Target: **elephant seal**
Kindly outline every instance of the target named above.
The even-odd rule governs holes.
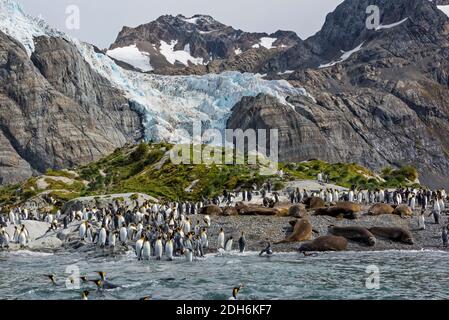
[[[323,199],[316,197],[310,197],[302,201],[302,203],[306,206],[307,209],[312,209],[323,208],[325,207],[325,203]]]
[[[392,206],[388,204],[379,203],[374,205],[368,210],[368,214],[371,215],[375,216],[382,215],[386,215],[393,214],[394,210],[395,210]]]
[[[274,216],[279,215],[279,210],[271,208],[267,208],[262,206],[251,205],[247,205],[241,203],[237,204],[236,209],[239,215],[246,216]]]
[[[201,213],[203,215],[215,216],[223,214],[222,213],[222,209],[218,206],[214,205],[210,205],[202,208]]]
[[[307,212],[304,205],[294,205],[289,208],[288,215],[290,217],[301,218],[305,218],[303,217],[307,216]]]
[[[413,215],[413,211],[412,210],[409,206],[405,205],[398,205],[394,210],[393,214],[394,214],[398,215],[402,217],[411,216]]]
[[[328,232],[335,236],[341,236],[349,240],[363,243],[369,246],[374,246],[376,243],[376,239],[374,235],[366,228],[357,226],[346,227],[328,226]]]
[[[300,252],[315,251],[343,251],[347,249],[348,243],[347,239],[343,237],[335,236],[325,236],[319,237],[312,241],[302,244],[299,249]]]
[[[353,220],[358,218],[356,213],[344,207],[340,207],[334,206],[333,207],[325,208],[320,208],[316,209],[314,214],[318,216],[330,216],[335,218],[340,217],[347,219]]]
[[[238,214],[238,212],[236,208],[234,207],[230,207],[228,206],[223,209],[222,215],[225,216],[237,216]]]
[[[398,242],[400,242],[406,244],[413,245],[414,241],[411,233],[407,230],[397,227],[373,227],[369,229],[371,233],[379,237],[384,238]]]
[[[291,223],[289,223],[292,224],[293,228],[293,233],[285,239],[276,243],[276,244],[287,243],[296,242],[300,242],[313,239],[312,238],[312,234],[313,230],[312,224],[306,219],[300,219],[294,222],[294,226],[292,222]]]
[[[356,203],[347,201],[348,202],[337,202],[334,207],[343,209],[347,211],[347,212],[358,213],[362,211],[362,209],[361,205]]]

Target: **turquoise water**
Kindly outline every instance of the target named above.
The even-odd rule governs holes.
[[[152,294],[153,299],[205,299],[220,300],[230,298],[233,287],[244,284],[238,299],[246,300],[257,299],[431,299],[449,299],[449,253],[434,251],[409,251],[323,253],[312,257],[304,257],[297,253],[277,254],[270,258],[259,258],[256,253],[234,254],[225,256],[209,255],[204,260],[187,263],[182,258],[172,262],[160,261],[138,262],[131,252],[124,256],[108,257],[83,256],[77,253],[46,254],[24,251],[9,253],[0,253],[0,299],[80,299],[82,290],[88,289],[92,292],[90,296],[91,300],[102,299],[138,299]],[[119,287],[111,290],[97,291],[94,284],[75,288],[67,288],[64,283],[69,274],[64,273],[69,266],[79,269],[81,275],[86,275],[91,279],[99,278],[94,271],[107,271],[109,281]],[[379,290],[370,290],[366,288],[366,278],[370,275],[365,271],[369,265],[376,265],[379,271]],[[43,274],[55,274],[57,278],[57,285],[53,286]]]

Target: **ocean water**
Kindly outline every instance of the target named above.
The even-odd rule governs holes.
[[[358,299],[449,299],[449,256],[448,252],[432,251],[406,251],[321,253],[311,257],[305,257],[296,253],[276,254],[270,258],[260,257],[254,252],[222,256],[211,254],[201,260],[188,263],[180,258],[172,262],[164,261],[137,261],[131,252],[123,256],[110,257],[92,256],[87,257],[78,253],[65,253],[51,254],[23,251],[10,253],[0,253],[0,299],[32,300],[37,299],[80,299],[82,290],[91,290],[90,300],[121,299],[133,300],[152,295],[153,299],[188,300],[227,300],[231,295],[233,287],[244,284],[238,299],[245,300],[262,299],[329,299],[333,300]],[[94,284],[78,288],[66,287],[65,282],[73,270],[92,279],[97,279],[96,271],[105,271],[109,282],[119,286],[117,289],[97,291]],[[366,283],[369,276],[377,276],[367,273],[367,268],[372,271],[374,266],[379,272],[379,289],[368,289]],[[56,274],[57,285],[53,286],[44,274]]]

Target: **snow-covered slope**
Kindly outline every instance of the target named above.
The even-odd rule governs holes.
[[[142,52],[138,49],[136,45],[126,47],[118,48],[111,50],[107,50],[107,55],[119,61],[122,61],[140,70],[145,72],[154,70],[153,69],[150,63],[150,57],[148,53]]]
[[[201,121],[205,128],[225,129],[226,122],[230,115],[232,107],[245,96],[254,96],[263,93],[277,97],[281,102],[286,103],[285,97],[289,95],[306,95],[305,90],[292,87],[287,81],[270,81],[264,80],[252,74],[243,74],[236,72],[228,72],[221,74],[211,74],[203,76],[164,76],[145,74],[123,69],[105,54],[95,51],[92,45],[81,42],[51,28],[44,21],[35,19],[25,14],[20,6],[10,0],[0,0],[0,30],[7,33],[22,43],[27,48],[29,55],[34,49],[33,36],[48,36],[63,37],[73,43],[93,69],[110,81],[112,85],[122,90],[139,112],[143,115],[146,139],[161,140],[172,142],[185,142],[187,137],[176,135],[176,129],[185,129],[190,132],[194,121]],[[188,47],[184,52],[188,54]]]
[[[440,5],[442,6],[438,6],[438,9],[445,13],[449,18],[449,5]]]

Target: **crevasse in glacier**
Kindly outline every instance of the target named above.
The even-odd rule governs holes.
[[[62,37],[73,43],[93,69],[110,81],[116,87],[123,91],[134,107],[142,116],[146,139],[155,141],[180,142],[187,142],[190,137],[178,136],[179,129],[184,129],[190,133],[194,122],[200,121],[205,129],[211,128],[223,131],[225,127],[233,106],[245,96],[254,96],[263,93],[276,97],[282,102],[286,104],[285,97],[291,95],[308,95],[304,89],[292,87],[287,81],[269,81],[250,73],[228,72],[220,74],[210,74],[202,76],[165,76],[148,74],[122,69],[111,59],[105,55],[95,51],[92,45],[81,42],[51,28],[42,20],[31,17],[25,14],[20,6],[11,0],[0,0],[0,30],[13,37],[24,45],[30,55],[34,49],[33,37],[39,36]]]

